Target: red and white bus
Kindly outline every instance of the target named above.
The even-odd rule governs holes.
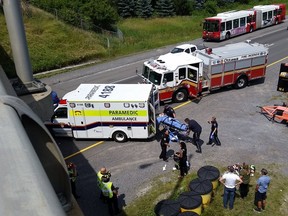
[[[277,25],[285,20],[286,10],[286,4],[275,4],[273,5],[264,5],[254,6],[252,9],[236,11],[237,10],[220,13],[213,17],[206,18],[203,25],[203,29],[202,38],[205,40],[215,40],[219,41],[242,34],[254,31],[254,30],[266,27],[272,25]]]

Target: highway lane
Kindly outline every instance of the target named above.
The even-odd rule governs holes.
[[[102,63],[84,68],[74,70],[68,73],[59,74],[50,78],[41,79],[41,81],[51,86],[56,91],[57,91],[60,97],[66,93],[76,88],[79,84],[84,83],[136,83],[141,81],[136,74],[136,69],[141,72],[144,61],[150,58],[154,58],[171,50],[175,45],[163,47],[157,49],[124,57],[108,62]],[[201,38],[193,41],[189,41],[186,43],[193,43],[197,45],[202,44],[208,47],[215,47],[222,46],[229,43],[233,43],[241,41],[250,40],[253,42],[265,43],[270,45],[269,62],[273,62],[284,57],[286,55],[285,50],[288,38],[287,36],[288,32],[285,23],[256,31],[252,33],[233,38],[227,41],[217,42],[203,42]]]
[[[233,89],[220,91],[203,98],[199,103],[188,102],[186,106],[179,107],[176,103],[176,112],[180,120],[192,116],[203,126],[203,132],[201,136],[204,142],[209,134],[210,128],[206,121],[212,115],[216,114],[220,125],[220,138],[223,144],[221,148],[225,149],[224,156],[221,149],[203,147],[203,155],[195,154],[195,147],[191,145],[187,147],[193,171],[205,164],[218,164],[223,165],[244,160],[250,163],[257,163],[264,159],[261,153],[268,150],[274,154],[274,158],[269,158],[269,162],[286,161],[287,150],[282,148],[286,143],[286,136],[287,128],[280,125],[273,125],[260,115],[256,113],[256,106],[273,102],[272,98],[282,97],[275,91],[279,68],[279,64],[268,66],[267,77],[264,84],[254,85],[238,91]],[[95,215],[95,212],[103,211],[101,215],[106,215],[105,208],[98,200],[98,192],[96,188],[95,173],[104,164],[112,173],[112,179],[116,186],[120,186],[120,201],[122,205],[129,203],[136,197],[144,193],[149,187],[149,180],[163,173],[162,168],[165,163],[157,158],[160,149],[157,139],[149,141],[130,141],[126,143],[117,143],[110,141],[84,140],[56,139],[65,157],[93,145],[93,147],[68,159],[77,163],[80,175],[78,185],[81,198],[78,202],[86,215]],[[48,79],[45,79],[60,96],[73,89],[83,82],[108,82],[135,83],[137,79],[135,72],[136,67],[141,68],[143,61],[151,55],[156,56],[172,48],[166,47],[145,53],[119,59],[115,62],[111,62],[83,69]],[[205,43],[212,47],[219,46],[228,43],[250,39],[257,42],[266,43],[270,45],[269,64],[288,55],[286,26],[283,24],[235,38],[228,41],[217,43]],[[278,137],[278,144],[272,149],[264,144],[273,142],[274,135]],[[170,155],[179,147],[173,144],[169,151]],[[169,161],[167,169],[171,170],[174,161]],[[276,34],[271,33],[275,29],[279,29]],[[253,155],[246,152],[249,143],[249,150]],[[169,175],[177,178],[178,173]],[[227,154],[231,154],[231,158],[225,158]],[[258,145],[262,145],[263,149],[258,149]],[[80,75],[82,70],[85,75]],[[233,131],[237,131],[236,135]]]

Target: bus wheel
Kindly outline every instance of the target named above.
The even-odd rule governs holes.
[[[230,33],[227,33],[225,36],[226,41],[227,40],[230,39]]]
[[[254,31],[252,30],[254,30],[252,26],[250,28],[250,33]]]
[[[187,91],[185,89],[181,89],[177,91],[176,91],[173,97],[173,101],[177,103],[178,103],[182,102],[187,101],[188,97]]]
[[[248,82],[246,77],[244,76],[242,76],[238,78],[235,84],[235,88],[238,89],[240,89],[246,87]]]
[[[276,26],[278,23],[278,19],[276,19],[275,24]]]
[[[117,132],[114,132],[112,137],[114,141],[119,142],[126,142],[127,140],[127,136],[124,132],[120,131],[115,131]]]

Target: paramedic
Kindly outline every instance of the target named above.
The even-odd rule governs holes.
[[[167,151],[167,147],[170,147],[169,142],[170,142],[169,131],[166,129],[164,129],[164,134],[162,136],[160,143],[161,149],[161,153],[159,157],[159,159],[163,159],[163,161],[167,162],[168,160],[167,156],[166,155]]]
[[[184,120],[185,122],[188,126],[188,129],[187,134],[188,136],[191,130],[193,133],[193,141],[197,148],[196,152],[198,153],[202,153],[200,141],[200,137],[202,130],[202,128],[195,120],[187,118]]]
[[[167,105],[166,106],[165,104],[163,113],[169,117],[174,118],[176,117],[176,115],[175,111],[171,106]]]

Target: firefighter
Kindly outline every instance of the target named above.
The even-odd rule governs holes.
[[[67,167],[70,180],[72,193],[74,195],[75,199],[80,198],[76,192],[76,181],[78,174],[77,169],[75,164],[71,162],[69,162],[68,164],[67,162]]]

